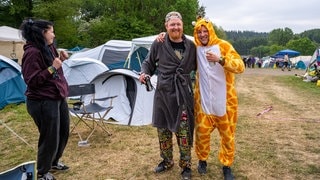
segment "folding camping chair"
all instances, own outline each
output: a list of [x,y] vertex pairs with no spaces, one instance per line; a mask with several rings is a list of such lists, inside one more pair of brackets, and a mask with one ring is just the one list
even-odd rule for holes
[[[84,146],[88,145],[89,139],[96,130],[96,127],[99,126],[106,134],[110,136],[111,134],[107,129],[105,121],[104,123],[104,118],[113,107],[112,104],[113,98],[118,96],[113,96],[102,98],[95,99],[95,84],[79,84],[77,85],[69,85],[69,97],[80,97],[73,103],[71,99],[71,107],[69,107],[69,111],[77,117],[77,119],[74,123],[74,125],[70,132],[72,132],[77,128],[80,123],[82,123],[91,130],[88,136],[84,140],[78,131],[77,133],[80,139],[78,146]],[[107,100],[111,101],[108,107],[101,106],[95,101],[105,101]],[[85,95],[92,95],[91,102],[86,105],[83,99]],[[91,121],[92,125],[88,122]]]

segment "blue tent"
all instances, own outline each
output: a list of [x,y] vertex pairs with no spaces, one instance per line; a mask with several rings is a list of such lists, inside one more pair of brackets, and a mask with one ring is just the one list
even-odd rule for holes
[[16,103],[21,103],[25,102],[25,97],[24,93],[26,90],[26,85],[22,77],[21,72],[21,68],[19,64],[12,60],[4,56],[0,55],[0,109],[3,109],[6,105]]
[[68,49],[68,51],[80,51],[85,47],[77,46],[76,47]]
[[296,63],[295,68],[298,69],[304,69],[302,70],[306,69],[307,66],[306,65],[304,61],[302,60],[300,60]]

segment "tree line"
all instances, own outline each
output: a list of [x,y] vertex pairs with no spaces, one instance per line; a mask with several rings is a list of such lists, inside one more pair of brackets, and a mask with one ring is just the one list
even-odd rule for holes
[[[92,48],[100,45],[112,39],[129,40],[135,38],[157,34],[165,30],[164,25],[164,17],[168,12],[176,10],[182,14],[184,25],[184,32],[189,35],[193,35],[193,30],[192,21],[195,21],[198,15],[205,16],[205,7],[199,5],[199,0],[134,0],[130,1],[124,0],[0,0],[0,26],[5,25],[18,28],[23,20],[28,17],[33,17],[37,19],[45,19],[54,22],[56,38],[58,47],[65,48],[71,48],[77,46]],[[294,34],[290,28],[276,29],[268,33],[259,33],[247,31],[224,31],[222,27],[214,25],[217,35],[221,38],[230,41],[241,55],[252,55],[260,57],[272,54],[281,49],[287,48],[299,51],[303,55],[308,55],[312,54],[315,48],[319,46],[320,42],[320,29],[309,30],[299,34]]]
[[320,44],[320,29],[307,30],[299,34],[294,34],[292,30],[286,27],[287,28],[281,28],[275,29],[268,33],[261,33],[250,31],[227,31],[226,33],[228,38],[232,43],[236,50],[242,55],[252,55],[258,57],[263,57],[267,56],[274,55],[277,51],[285,49],[291,49],[300,52],[301,55],[312,55],[315,50]]

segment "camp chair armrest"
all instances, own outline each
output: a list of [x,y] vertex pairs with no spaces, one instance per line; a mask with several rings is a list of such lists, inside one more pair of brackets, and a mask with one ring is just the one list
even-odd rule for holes
[[113,99],[118,96],[116,95],[114,96],[112,96],[100,98],[94,99],[94,101],[104,101],[110,99],[112,99],[110,101],[110,105],[111,107],[113,103]]
[[116,95],[114,96],[112,96],[100,98],[95,98],[94,101],[104,101],[110,99],[112,99],[118,96]]

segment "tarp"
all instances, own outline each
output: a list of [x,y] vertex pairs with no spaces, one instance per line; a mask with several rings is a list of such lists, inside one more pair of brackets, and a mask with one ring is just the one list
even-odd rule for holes
[[[107,121],[110,117],[116,121],[107,122],[116,124],[138,126],[151,124],[152,120],[154,89],[151,91],[147,91],[145,85],[140,83],[138,79],[140,76],[133,71],[128,69],[113,69],[100,74],[90,82],[95,84],[96,90],[95,98],[101,98],[111,96],[118,96],[112,100],[113,109],[109,112],[105,118]],[[104,102],[96,101],[96,102],[103,106],[107,106],[111,103],[108,100]],[[92,98],[89,95],[88,97],[84,97],[85,104],[88,104]],[[154,75],[151,80],[154,87],[156,83],[156,78]]]
[[70,59],[78,58],[82,58],[86,57],[96,59],[100,61],[106,65],[109,69],[122,68],[123,68],[125,62],[131,49],[131,41],[119,40],[110,40],[104,44],[89,50],[82,52],[74,53],[74,54],[70,56]]
[[10,27],[6,26],[1,26],[0,29],[0,41],[18,42],[24,42],[24,41],[20,33],[20,30]]
[[82,84],[90,83],[97,75],[104,72],[108,70],[108,67],[100,61],[95,59],[89,58],[75,58],[73,59],[69,59],[64,61],[62,65],[63,71],[64,71],[64,75],[69,85]]
[[19,103],[25,102],[25,96],[24,94],[26,89],[26,85],[23,79],[21,72],[21,68],[19,64],[18,64],[14,61],[4,56],[0,55],[0,109],[3,109],[6,105],[10,104]]
[[9,57],[13,59],[18,62],[19,61],[20,62],[22,58],[23,54],[23,46],[25,42],[21,35],[20,31],[21,30],[6,26],[0,26],[0,54],[5,55],[3,56]]
[[289,49],[285,49],[285,50],[278,51],[275,55],[276,56],[282,55],[283,56],[287,54],[288,54],[289,57],[295,57],[300,55],[300,52]]

